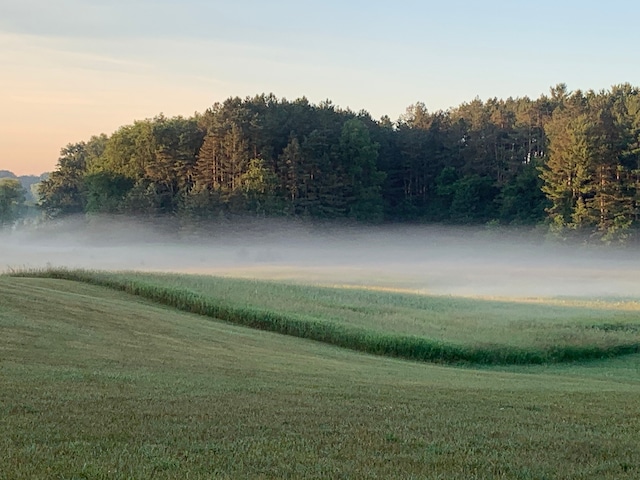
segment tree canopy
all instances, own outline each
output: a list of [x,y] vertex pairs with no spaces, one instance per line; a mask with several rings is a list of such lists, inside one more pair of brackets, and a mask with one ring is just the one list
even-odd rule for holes
[[366,111],[355,112],[338,108],[328,101],[313,105],[305,97],[292,101],[265,94],[244,98],[231,98],[189,118],[158,116],[121,127],[110,136],[102,135],[63,148],[57,168],[40,187],[41,205],[50,216],[79,212],[100,212],[151,215],[167,214],[199,219],[230,215],[296,216],[316,218],[347,218],[359,221],[404,221],[533,225],[546,222],[561,237],[582,234],[608,242],[625,240],[637,232],[640,196],[640,95],[637,88],[625,83],[607,91],[569,92],[564,83],[551,88],[549,96],[481,100],[477,98],[445,111],[430,112],[422,102],[413,105],[394,123],[387,116],[375,121]]

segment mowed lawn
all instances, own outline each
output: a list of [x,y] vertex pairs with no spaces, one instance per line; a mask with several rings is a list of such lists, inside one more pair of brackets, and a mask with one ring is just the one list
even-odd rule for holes
[[640,478],[640,355],[568,365],[477,369],[448,367],[367,355],[311,341],[245,328],[163,307],[131,295],[75,282],[48,279],[0,277],[0,479],[259,478],[536,478]]

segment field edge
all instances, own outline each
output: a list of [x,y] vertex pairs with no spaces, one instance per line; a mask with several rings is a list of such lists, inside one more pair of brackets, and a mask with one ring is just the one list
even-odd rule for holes
[[250,307],[239,307],[225,304],[212,297],[183,288],[161,286],[133,278],[124,279],[109,272],[77,269],[49,268],[45,269],[10,271],[2,276],[29,278],[47,278],[80,282],[108,288],[137,296],[170,308],[248,327],[316,341],[365,353],[417,361],[445,364],[476,365],[535,365],[595,360],[640,353],[640,342],[619,343],[604,346],[596,345],[560,345],[547,348],[530,349],[497,344],[465,346],[414,335],[386,334],[360,328],[341,325],[332,322]]

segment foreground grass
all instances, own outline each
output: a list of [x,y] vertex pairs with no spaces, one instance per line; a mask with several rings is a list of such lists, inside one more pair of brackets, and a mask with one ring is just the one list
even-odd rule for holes
[[99,272],[93,271],[53,269],[40,271],[16,273],[23,276],[76,280],[128,292],[182,310],[257,328],[319,341],[364,352],[416,360],[456,363],[491,364],[538,364],[606,358],[640,352],[640,305],[636,302],[585,304],[573,303],[565,304],[528,303],[425,296],[373,291],[324,288],[268,282],[197,276]]
[[[0,479],[281,478],[420,478],[619,479],[640,477],[640,451],[637,447],[637,433],[640,428],[640,380],[611,378],[604,361],[594,370],[593,364],[551,367],[544,373],[521,373],[451,368],[365,355],[318,343],[241,327],[160,307],[138,297],[85,284],[52,279],[0,277],[0,357],[3,363],[0,378]],[[627,364],[640,365],[639,355],[626,356]]]

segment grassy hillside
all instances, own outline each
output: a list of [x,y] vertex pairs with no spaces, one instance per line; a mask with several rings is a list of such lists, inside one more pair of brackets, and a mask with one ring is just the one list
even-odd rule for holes
[[129,273],[111,273],[92,271],[53,269],[44,271],[24,272],[20,275],[77,280],[120,290],[189,312],[201,314],[252,327],[320,341],[365,352],[425,361],[483,364],[537,364],[611,357],[640,352],[640,303],[631,301],[621,302],[592,302],[588,304],[583,301],[539,302],[494,301],[338,288],[324,288],[281,283],[200,276]]
[[163,307],[142,298],[90,285],[54,279],[0,277],[0,357],[3,363],[0,378],[0,479],[246,478],[612,478],[639,478],[640,456],[636,438],[640,427],[640,356],[634,355],[615,360],[520,369],[516,372],[454,368],[367,355],[311,341],[246,328]]

